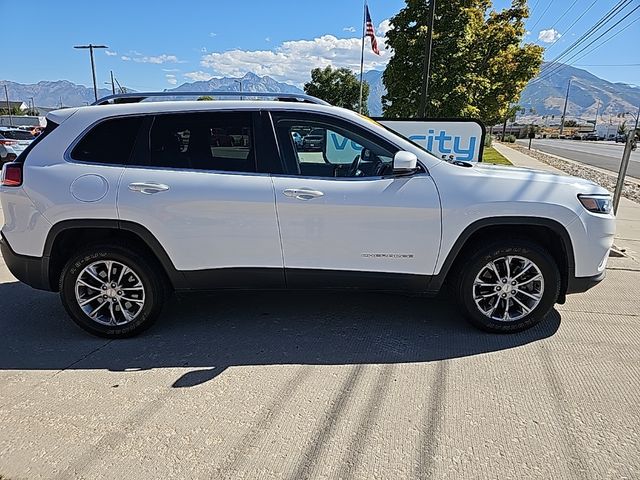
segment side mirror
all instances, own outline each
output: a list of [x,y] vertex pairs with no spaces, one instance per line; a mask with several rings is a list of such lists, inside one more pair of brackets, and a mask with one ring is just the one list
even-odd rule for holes
[[398,151],[395,155],[393,161],[393,173],[409,173],[415,171],[417,168],[417,156],[413,153],[406,151]]

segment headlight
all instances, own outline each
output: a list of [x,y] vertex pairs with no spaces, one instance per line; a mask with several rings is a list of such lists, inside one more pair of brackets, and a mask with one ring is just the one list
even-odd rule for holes
[[612,209],[612,201],[610,195],[587,195],[581,194],[577,196],[579,200],[584,207],[591,212],[596,213],[603,214],[607,214],[611,213]]

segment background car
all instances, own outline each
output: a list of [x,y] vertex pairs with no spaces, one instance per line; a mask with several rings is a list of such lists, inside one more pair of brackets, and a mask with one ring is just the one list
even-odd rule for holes
[[302,149],[306,151],[322,151],[324,146],[325,132],[323,129],[314,129],[308,134],[303,138]]
[[30,132],[14,128],[0,127],[0,163],[6,163],[12,161],[33,141],[35,137]]
[[627,138],[627,136],[625,135],[619,134],[615,136],[615,142],[618,143],[625,143]]

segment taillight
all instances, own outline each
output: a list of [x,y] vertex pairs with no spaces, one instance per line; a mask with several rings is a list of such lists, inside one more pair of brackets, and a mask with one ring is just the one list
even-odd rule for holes
[[13,140],[1,139],[0,140],[0,144],[5,145],[14,145],[18,144],[18,141]]
[[2,186],[9,186],[13,187],[22,185],[22,163],[6,163],[2,171]]

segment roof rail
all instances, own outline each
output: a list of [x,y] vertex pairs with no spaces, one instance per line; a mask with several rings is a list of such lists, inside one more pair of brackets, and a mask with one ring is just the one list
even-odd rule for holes
[[324,105],[330,105],[330,104],[318,98],[304,94],[265,92],[255,92],[221,91],[199,92],[187,92],[166,91],[162,92],[142,92],[115,94],[104,97],[93,103],[93,105],[104,105],[114,103],[138,103],[146,99],[156,97],[203,96],[232,97],[260,97],[273,98],[280,101],[298,102],[310,103]]

